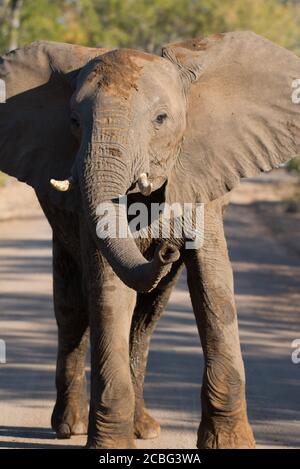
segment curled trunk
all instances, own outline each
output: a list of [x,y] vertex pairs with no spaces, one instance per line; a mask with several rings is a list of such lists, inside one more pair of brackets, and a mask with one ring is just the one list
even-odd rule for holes
[[[172,265],[179,257],[178,249],[166,242],[157,247],[152,261],[147,261],[139,250],[133,237],[100,237],[96,235],[98,221],[97,208],[100,203],[113,201],[125,193],[132,183],[132,177],[127,168],[131,166],[126,163],[125,155],[119,156],[119,145],[117,153],[113,145],[105,146],[97,144],[97,150],[92,144],[80,170],[79,179],[85,212],[87,216],[90,229],[99,249],[121,280],[129,287],[137,291],[151,291],[157,284],[169,271]],[[124,222],[129,232],[126,213],[120,209],[119,203],[115,205],[118,222]],[[112,225],[116,220],[111,220]]]

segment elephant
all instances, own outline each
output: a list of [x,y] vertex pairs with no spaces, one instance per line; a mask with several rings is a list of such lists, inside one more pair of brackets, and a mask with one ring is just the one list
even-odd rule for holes
[[[182,269],[186,268],[189,291],[203,350],[205,367],[201,391],[202,412],[197,439],[197,448],[255,448],[255,441],[247,414],[244,367],[240,347],[232,270],[223,229],[223,213],[228,201],[228,193],[243,179],[275,168],[297,154],[300,149],[300,125],[297,86],[300,75],[300,59],[291,52],[252,32],[237,31],[168,44],[156,55],[133,49],[106,49],[43,41],[38,41],[1,57],[0,76],[6,98],[0,105],[0,170],[33,187],[53,233],[53,285],[54,307],[58,330],[56,381],[57,396],[51,419],[52,427],[60,439],[87,433],[87,448],[135,448],[135,438],[153,438],[159,436],[160,424],[148,413],[144,400],[144,381],[151,335]],[[192,205],[194,214],[198,204],[205,210],[202,245],[187,248],[188,236],[130,236],[130,207],[137,202],[149,207],[155,203]],[[107,202],[114,207],[117,219],[125,222],[126,236],[101,236],[101,220],[113,221],[100,215],[98,207]],[[85,358],[89,339],[91,344],[91,392],[89,409],[86,393]],[[126,196],[128,203],[126,210],[121,210],[120,197]]]

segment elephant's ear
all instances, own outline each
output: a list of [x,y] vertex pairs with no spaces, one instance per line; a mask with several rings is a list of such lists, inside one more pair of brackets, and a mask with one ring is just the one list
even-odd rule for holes
[[176,64],[179,68],[187,95],[187,126],[180,155],[170,176],[167,188],[167,201],[189,202],[197,200],[203,202],[217,198],[235,186],[241,178],[253,176],[262,171],[269,171],[297,154],[300,150],[300,59],[294,54],[251,32],[236,32],[215,35],[205,39],[196,39],[163,47],[163,56]]
[[72,208],[78,195],[77,190],[67,194],[57,193],[49,184],[50,178],[63,179],[69,176],[77,149],[77,143],[70,130],[70,118],[69,103],[73,90],[78,70],[92,58],[103,53],[103,49],[94,49],[67,44],[41,41],[11,52],[0,58],[0,88],[1,92],[0,113],[0,170],[13,176],[37,189],[40,194],[48,194],[51,200],[67,208]]

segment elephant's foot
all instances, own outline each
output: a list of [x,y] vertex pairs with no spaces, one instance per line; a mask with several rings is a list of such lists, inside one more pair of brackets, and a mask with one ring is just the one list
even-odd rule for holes
[[237,419],[232,420],[228,418],[218,419],[214,418],[208,419],[203,418],[198,431],[198,438],[197,445],[198,449],[251,449],[255,448],[255,442],[252,430],[248,422],[247,418]]
[[86,402],[84,403],[77,403],[72,402],[65,405],[62,405],[56,402],[52,415],[51,420],[51,424],[52,428],[56,433],[57,438],[62,439],[67,439],[74,435],[82,435],[87,434],[88,420],[88,411]]
[[90,441],[88,441],[85,447],[87,449],[136,449],[136,446],[134,442],[133,438],[108,438],[106,437],[105,439],[97,438],[98,439],[93,439]]
[[146,410],[144,406],[135,414],[134,425],[134,434],[135,438],[140,439],[153,439],[158,437],[160,433],[160,425]]

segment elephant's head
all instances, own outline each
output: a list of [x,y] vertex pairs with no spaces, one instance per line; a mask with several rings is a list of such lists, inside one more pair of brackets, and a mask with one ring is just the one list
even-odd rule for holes
[[[215,35],[207,39],[187,41],[163,47],[162,57],[126,49],[108,51],[55,43],[39,42],[6,55],[0,66],[0,77],[6,84],[7,104],[0,104],[0,169],[30,184],[41,193],[45,193],[58,205],[74,211],[82,203],[90,229],[103,254],[123,281],[135,290],[150,290],[178,258],[178,250],[167,244],[158,247],[152,261],[148,262],[141,254],[132,237],[99,239],[96,235],[97,208],[100,203],[115,200],[122,195],[140,190],[145,197],[165,185],[165,202],[195,203],[213,200],[233,188],[240,178],[272,169],[296,154],[300,146],[299,104],[292,98],[296,81],[300,76],[300,61],[294,54],[252,33],[237,32]],[[65,191],[78,182],[78,187],[63,194],[54,189]]]

